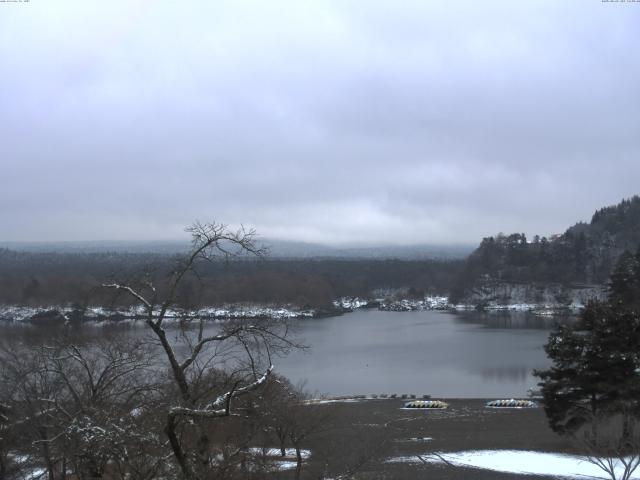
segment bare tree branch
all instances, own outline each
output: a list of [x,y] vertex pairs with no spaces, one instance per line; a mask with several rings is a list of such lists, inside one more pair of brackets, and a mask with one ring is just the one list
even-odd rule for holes
[[211,403],[202,409],[197,409],[181,407],[175,407],[170,410],[169,415],[174,417],[181,416],[208,418],[221,417],[230,415],[230,400],[246,394],[264,385],[273,370],[274,366],[272,364],[259,379],[244,387],[233,389],[219,396]]

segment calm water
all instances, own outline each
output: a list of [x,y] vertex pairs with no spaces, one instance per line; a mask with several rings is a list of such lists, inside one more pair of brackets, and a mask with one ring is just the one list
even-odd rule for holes
[[[360,310],[343,316],[294,321],[299,340],[310,347],[308,351],[295,351],[286,357],[274,359],[277,372],[286,375],[295,383],[305,381],[309,391],[332,395],[397,393],[430,394],[435,397],[523,397],[528,388],[536,387],[537,379],[531,375],[532,369],[548,367],[548,363],[543,348],[554,321],[522,313],[507,312],[482,314],[477,312],[456,313],[432,311],[408,312],[385,312],[374,310]],[[39,328],[2,326],[0,334],[5,338],[36,330],[43,331]],[[133,326],[116,325],[107,328],[116,331],[127,331],[134,335],[149,335],[142,323]],[[87,331],[103,336],[105,330],[97,326]],[[40,343],[42,337],[36,336],[30,341]],[[219,324],[209,324],[212,330],[219,328]]]
[[299,334],[307,345],[312,346],[308,352],[295,352],[289,356],[278,360],[276,369],[294,381],[306,380],[306,387],[312,391],[338,395],[342,394],[403,393],[428,394],[439,397],[501,397],[524,396],[528,388],[535,387],[537,379],[530,374],[534,368],[546,368],[548,364],[543,348],[554,322],[522,313],[499,313],[481,314],[476,312],[456,313],[431,311],[409,312],[383,312],[375,310],[361,310],[338,317],[298,321]]

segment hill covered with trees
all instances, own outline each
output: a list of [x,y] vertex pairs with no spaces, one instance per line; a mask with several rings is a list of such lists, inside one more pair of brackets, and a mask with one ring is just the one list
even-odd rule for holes
[[[618,261],[627,252],[635,253],[640,245],[640,196],[634,197],[596,211],[589,223],[577,223],[562,234],[548,238],[536,236],[530,239],[521,233],[484,238],[477,249],[466,259],[436,258],[426,259],[316,257],[298,258],[268,257],[257,260],[236,260],[203,265],[198,278],[190,278],[182,284],[179,301],[187,305],[218,305],[230,303],[288,304],[319,309],[331,309],[333,301],[341,297],[377,297],[381,292],[417,299],[426,295],[449,295],[452,302],[479,305],[524,303],[561,305],[584,304],[589,298],[606,296],[607,282]],[[145,272],[162,289],[162,276],[169,272],[179,256],[177,252],[111,251],[22,251],[0,248],[0,305],[52,306],[90,303],[94,305],[112,305],[113,298],[97,287],[106,281],[135,279]]]
[[[227,303],[290,304],[322,309],[331,307],[334,299],[347,296],[369,297],[377,290],[404,289],[415,297],[430,293],[446,294],[454,285],[464,261],[431,259],[419,260],[378,259],[310,258],[267,258],[261,259],[238,259],[228,262],[209,263],[201,266],[198,277],[190,277],[181,285],[180,302],[186,305],[219,305]],[[10,305],[45,306],[78,304],[109,305],[114,301],[111,294],[97,287],[106,281],[126,281],[139,277],[144,273],[154,279],[159,289],[163,288],[163,278],[176,262],[178,256],[159,253],[95,252],[88,253],[28,252],[0,249],[0,304]]]
[[452,291],[452,299],[461,301],[491,296],[491,291],[502,289],[501,296],[509,296],[504,285],[527,285],[534,288],[530,295],[543,295],[542,290],[555,287],[556,295],[565,295],[567,290],[592,288],[597,289],[606,283],[618,260],[624,252],[635,252],[640,244],[640,196],[635,196],[619,203],[596,211],[589,223],[579,222],[562,234],[549,238],[536,236],[530,239],[521,233],[484,238],[479,246],[468,258]]

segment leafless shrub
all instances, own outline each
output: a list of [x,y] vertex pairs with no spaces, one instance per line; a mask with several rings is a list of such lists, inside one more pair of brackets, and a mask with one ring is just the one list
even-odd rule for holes
[[0,353],[0,381],[5,387],[2,402],[10,407],[11,415],[4,427],[16,440],[12,446],[14,455],[19,454],[23,469],[36,464],[44,467],[50,480],[66,477],[67,471],[71,469],[79,478],[101,478],[111,464],[116,464],[136,450],[142,437],[148,445],[151,437],[130,412],[151,405],[157,389],[152,371],[153,355],[139,340],[107,338],[80,343],[63,336],[51,339],[44,346],[4,345]]
[[586,460],[597,466],[612,480],[629,480],[640,464],[640,420],[629,412],[625,411],[607,415],[600,414],[585,426],[577,435],[579,442],[587,451]]

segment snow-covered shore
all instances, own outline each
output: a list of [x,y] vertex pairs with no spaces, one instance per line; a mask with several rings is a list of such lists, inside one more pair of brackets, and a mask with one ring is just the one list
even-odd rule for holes
[[607,286],[598,284],[588,285],[584,284],[566,285],[558,283],[524,283],[520,284],[504,282],[489,278],[485,278],[471,288],[467,289],[461,299],[461,303],[472,305],[488,310],[494,309],[511,310],[578,310],[591,300],[604,300],[608,294]]
[[[518,450],[480,450],[472,451],[437,453],[426,452],[421,455],[415,455],[395,457],[387,461],[391,463],[413,463],[418,464],[431,463],[493,471],[514,474],[538,476],[551,476],[559,478],[592,479],[605,479],[609,476],[601,467],[596,464],[593,457],[582,456],[551,452],[542,452]],[[620,459],[612,459],[612,466],[617,478],[622,478],[624,467]],[[629,478],[636,479],[640,478],[640,473],[635,473]]]
[[[206,307],[196,310],[187,311],[178,309],[167,310],[165,317],[170,320],[181,320],[187,318],[200,318],[210,320],[247,319],[269,318],[274,319],[313,318],[319,313],[312,309],[300,309],[288,306],[231,305],[219,307]],[[48,306],[36,307],[30,306],[0,305],[0,321],[13,322],[52,323],[63,323],[78,317],[79,312],[71,307]],[[92,321],[117,321],[138,320],[146,318],[146,312],[141,308],[134,307],[127,309],[110,309],[99,306],[90,306],[82,314],[82,319]]]
[[550,316],[566,313],[577,313],[584,307],[584,303],[577,301],[568,304],[550,303],[503,303],[493,300],[480,304],[458,303],[451,303],[447,296],[427,296],[422,299],[387,299],[383,298],[369,299],[354,297],[345,297],[334,301],[334,307],[348,311],[364,308],[377,308],[378,310],[403,312],[404,311],[437,310],[460,311],[480,310],[487,311],[499,311],[530,312],[537,315]]
[[[178,321],[187,318],[200,318],[208,320],[247,319],[304,319],[338,315],[360,309],[370,308],[385,311],[401,312],[430,310],[453,311],[471,311],[469,310],[528,312],[543,316],[550,316],[566,313],[576,313],[585,306],[580,302],[573,302],[569,304],[539,303],[500,303],[496,301],[488,301],[480,306],[473,304],[454,304],[445,296],[426,296],[422,299],[342,297],[334,301],[332,309],[321,310],[309,308],[300,308],[290,305],[273,306],[241,304],[205,307],[195,310],[170,309],[166,313],[166,319]],[[64,323],[79,318],[80,312],[72,307],[48,306],[40,306],[0,305],[0,321],[9,322],[48,323]],[[90,306],[81,314],[83,320],[94,321],[134,321],[146,318],[146,312],[140,307],[110,309],[102,306]]]

